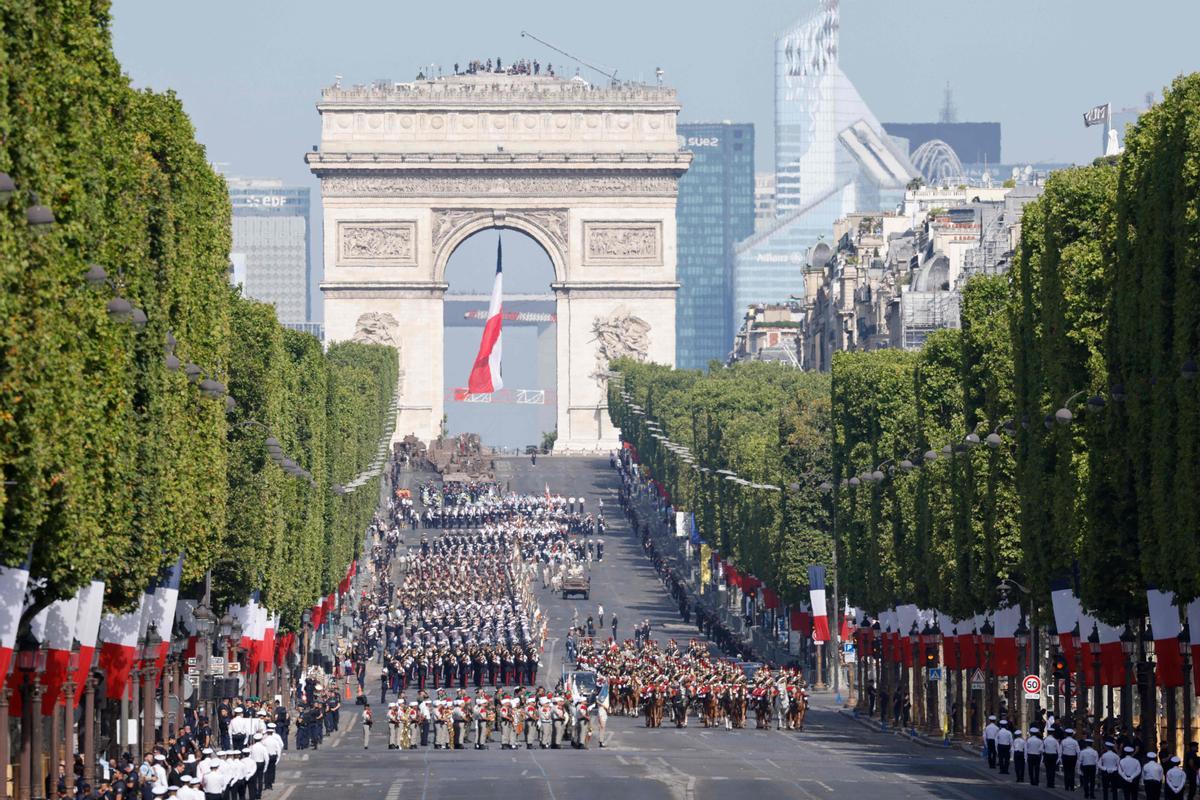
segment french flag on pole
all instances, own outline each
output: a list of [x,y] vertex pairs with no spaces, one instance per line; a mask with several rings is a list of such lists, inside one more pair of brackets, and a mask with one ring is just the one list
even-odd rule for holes
[[468,389],[471,394],[487,394],[503,389],[503,384],[501,371],[502,335],[502,251],[501,242],[498,238],[497,247],[497,262],[492,295],[489,306],[488,315],[477,356],[469,376]]
[[117,701],[126,695],[130,672],[138,656],[139,635],[142,629],[142,620],[147,613],[153,597],[153,592],[143,594],[139,608],[128,613],[103,615],[100,625],[100,638],[101,646],[97,666],[106,675],[106,697]]
[[808,578],[810,589],[810,601],[812,606],[813,620],[812,638],[814,642],[821,643],[830,641],[830,632],[828,617],[825,582],[826,578],[826,571],[823,566],[813,565],[808,568]]
[[153,625],[161,641],[156,661],[160,676],[169,652],[181,578],[183,558],[182,553],[177,560],[158,581],[153,596],[151,611],[146,626]]
[[97,580],[80,589],[77,598],[77,612],[74,637],[80,643],[77,666],[73,681],[76,687],[75,705],[79,704],[86,688],[85,683],[91,668],[99,631],[103,608],[104,582]]
[[1182,657],[1180,653],[1178,640],[1181,630],[1179,610],[1176,606],[1174,593],[1160,591],[1152,587],[1147,589],[1148,608],[1152,631],[1155,641],[1156,675],[1159,686],[1165,688],[1176,688],[1183,685]]
[[42,675],[42,682],[46,690],[42,698],[42,712],[44,716],[49,716],[62,698],[61,693],[68,676],[77,615],[78,595],[70,599],[56,601],[41,612],[31,626],[31,631],[47,649],[45,670]]
[[18,631],[20,619],[24,606],[24,600],[29,577],[29,567],[27,562],[22,565],[10,567],[0,567],[0,683],[7,674]]
[[[1051,582],[1051,596],[1056,628],[1060,646],[1070,670],[1075,673],[1079,669],[1075,661],[1076,655],[1074,651],[1072,634],[1078,623],[1082,610],[1079,600],[1074,595],[1069,582],[1064,579]],[[1090,632],[1080,629],[1080,638],[1085,640]]]

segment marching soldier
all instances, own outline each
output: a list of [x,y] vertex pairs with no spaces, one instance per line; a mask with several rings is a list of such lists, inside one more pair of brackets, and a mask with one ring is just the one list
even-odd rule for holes
[[1044,741],[1043,748],[1043,760],[1046,772],[1046,786],[1050,789],[1054,789],[1055,777],[1059,760],[1060,750],[1060,744],[1054,729],[1047,731]]
[[995,769],[997,765],[997,755],[996,736],[999,728],[996,722],[996,717],[993,715],[988,717],[988,722],[984,729],[983,735],[986,751],[986,755],[989,768]]
[[1120,779],[1127,800],[1136,800],[1138,788],[1142,775],[1142,766],[1135,755],[1135,748],[1127,745],[1124,749],[1124,754],[1119,763],[1117,773]]
[[1026,741],[1020,729],[1016,729],[1014,733],[1012,745],[1012,763],[1014,770],[1016,782],[1024,782],[1026,763]]
[[453,749],[465,749],[466,735],[467,731],[468,713],[463,699],[454,700],[454,706],[451,717],[453,728]]
[[1086,738],[1078,757],[1078,764],[1080,772],[1084,799],[1095,798],[1096,775],[1100,756],[1094,747],[1094,740]]
[[997,754],[996,759],[1000,774],[1008,775],[1013,741],[1013,736],[1007,720],[1000,720],[998,729],[994,738]]
[[1044,743],[1038,727],[1031,727],[1025,745],[1027,761],[1027,768],[1030,786],[1039,786],[1040,769],[1042,764]]
[[523,712],[523,740],[527,750],[531,750],[538,739],[539,724],[538,723],[539,718],[537,706],[533,697],[531,695],[526,701]]
[[1146,800],[1159,800],[1164,776],[1164,771],[1161,764],[1157,760],[1157,754],[1152,751],[1146,754],[1147,761],[1142,768],[1141,773],[1142,782],[1146,792]]
[[400,729],[404,723],[401,713],[398,707],[398,702],[392,702],[389,706],[387,718],[389,737],[388,749],[400,749]]
[[1098,766],[1104,800],[1116,800],[1118,793],[1120,756],[1116,755],[1115,742],[1105,741],[1105,752],[1099,757]]
[[405,723],[403,727],[401,744],[404,749],[416,749],[420,735],[421,719],[417,701],[410,701],[405,712]]
[[1171,767],[1166,771],[1165,780],[1166,796],[1167,800],[1182,800],[1187,781],[1186,772],[1182,769],[1180,759],[1173,755],[1170,760]]
[[1060,743],[1060,755],[1062,762],[1064,788],[1068,791],[1075,791],[1075,784],[1076,768],[1081,750],[1079,743],[1075,738],[1073,728],[1067,728],[1064,732],[1065,736]]

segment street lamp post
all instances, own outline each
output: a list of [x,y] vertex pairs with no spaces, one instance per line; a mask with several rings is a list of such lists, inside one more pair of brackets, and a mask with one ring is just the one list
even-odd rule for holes
[[919,677],[921,669],[921,661],[919,657],[919,651],[921,640],[921,635],[915,620],[908,634],[909,645],[912,653],[912,667],[909,671],[909,679],[908,683],[910,711],[911,717],[909,721],[911,729],[915,729],[917,725],[916,715],[922,704],[912,702],[916,697],[919,685]]
[[155,693],[157,678],[157,661],[159,649],[162,641],[154,626],[150,626],[147,631],[141,652],[142,670],[142,711],[141,748],[143,752],[150,750],[155,745]]
[[1139,721],[1145,746],[1149,749],[1156,749],[1159,738],[1158,734],[1157,693],[1153,658],[1155,645],[1153,635],[1149,627],[1143,627],[1140,639],[1139,657],[1137,673],[1139,700]]
[[[1075,722],[1080,723],[1086,719],[1087,700],[1083,675],[1083,664],[1081,651],[1082,639],[1079,625],[1077,621],[1071,633],[1071,640],[1074,654],[1077,660],[1077,674],[1074,689],[1077,698],[1075,706]],[[1068,686],[1066,693],[1069,710],[1072,695],[1070,686]],[[1066,667],[1067,675],[1071,676],[1071,665],[1067,662]]]
[[1183,685],[1180,690],[1182,695],[1183,724],[1181,742],[1185,747],[1192,737],[1192,712],[1190,684],[1192,680],[1191,671],[1193,667],[1190,660],[1190,635],[1189,626],[1185,624],[1178,637],[1183,669]]
[[992,672],[992,647],[994,643],[994,628],[989,618],[985,622],[980,631],[984,657],[983,661],[985,676],[985,685],[981,718],[986,718],[993,710],[996,704],[994,698],[995,677]]
[[307,675],[310,640],[312,625],[312,614],[310,609],[305,609],[302,613],[301,617],[302,625],[302,642],[301,663],[300,667],[301,671],[301,678]]
[[1127,622],[1124,630],[1120,636],[1121,649],[1124,657],[1124,679],[1121,698],[1121,709],[1122,725],[1132,728],[1132,706],[1133,656],[1136,638]]
[[41,687],[35,677],[36,673],[44,669],[45,654],[32,634],[27,629],[18,638],[18,654],[17,667],[22,677],[20,689],[22,697],[21,746],[20,765],[21,769],[19,795],[21,800],[41,800],[45,797],[41,755],[42,731],[40,707]]
[[[1019,666],[1018,673],[1030,671],[1027,657],[1030,638],[1030,630],[1026,624],[1023,613],[1015,633],[1015,637],[1019,653]],[[1019,703],[1016,708],[1017,715],[1016,726],[1023,731],[1026,727],[1028,701],[1025,699],[1023,689],[1019,696]]]
[[95,730],[95,691],[97,683],[97,675],[90,670],[85,678],[84,699],[84,708],[82,721],[83,729],[82,733],[83,741],[84,773],[85,779],[95,786],[96,771]]
[[198,685],[195,689],[195,695],[198,700],[197,707],[201,709],[205,715],[211,719],[209,702],[211,698],[206,696],[202,688],[209,679],[213,643],[212,638],[217,622],[216,616],[210,606],[210,599],[208,587],[210,578],[206,574],[206,587],[205,596],[192,612],[198,641],[197,654],[197,671],[199,675]]
[[[1094,717],[1098,727],[1093,733],[1099,742],[1099,725],[1103,717],[1103,690],[1101,676],[1102,657],[1097,624],[1093,623],[1093,631],[1087,636],[1088,646],[1093,662],[1093,695]],[[1111,715],[1111,702],[1109,711]]]
[[[0,769],[7,770],[11,760],[9,736],[9,714],[8,691],[7,686],[0,684]],[[9,800],[7,775],[0,775],[0,800]]]

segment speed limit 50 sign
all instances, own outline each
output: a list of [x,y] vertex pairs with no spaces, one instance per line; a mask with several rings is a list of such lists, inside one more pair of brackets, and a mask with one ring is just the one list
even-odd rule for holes
[[1023,680],[1024,695],[1026,700],[1035,700],[1040,699],[1043,686],[1042,681],[1038,675],[1027,675]]

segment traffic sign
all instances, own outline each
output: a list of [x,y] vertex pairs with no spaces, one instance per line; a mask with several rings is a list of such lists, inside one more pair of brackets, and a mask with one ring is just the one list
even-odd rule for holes
[[1026,700],[1036,700],[1041,698],[1042,682],[1039,676],[1035,675],[1027,675],[1023,680],[1024,695]]
[[985,679],[981,670],[977,668],[972,674],[970,680],[970,685],[972,690],[983,690],[985,687]]
[[942,673],[942,667],[928,668],[928,682],[934,682],[941,681],[943,676]]

